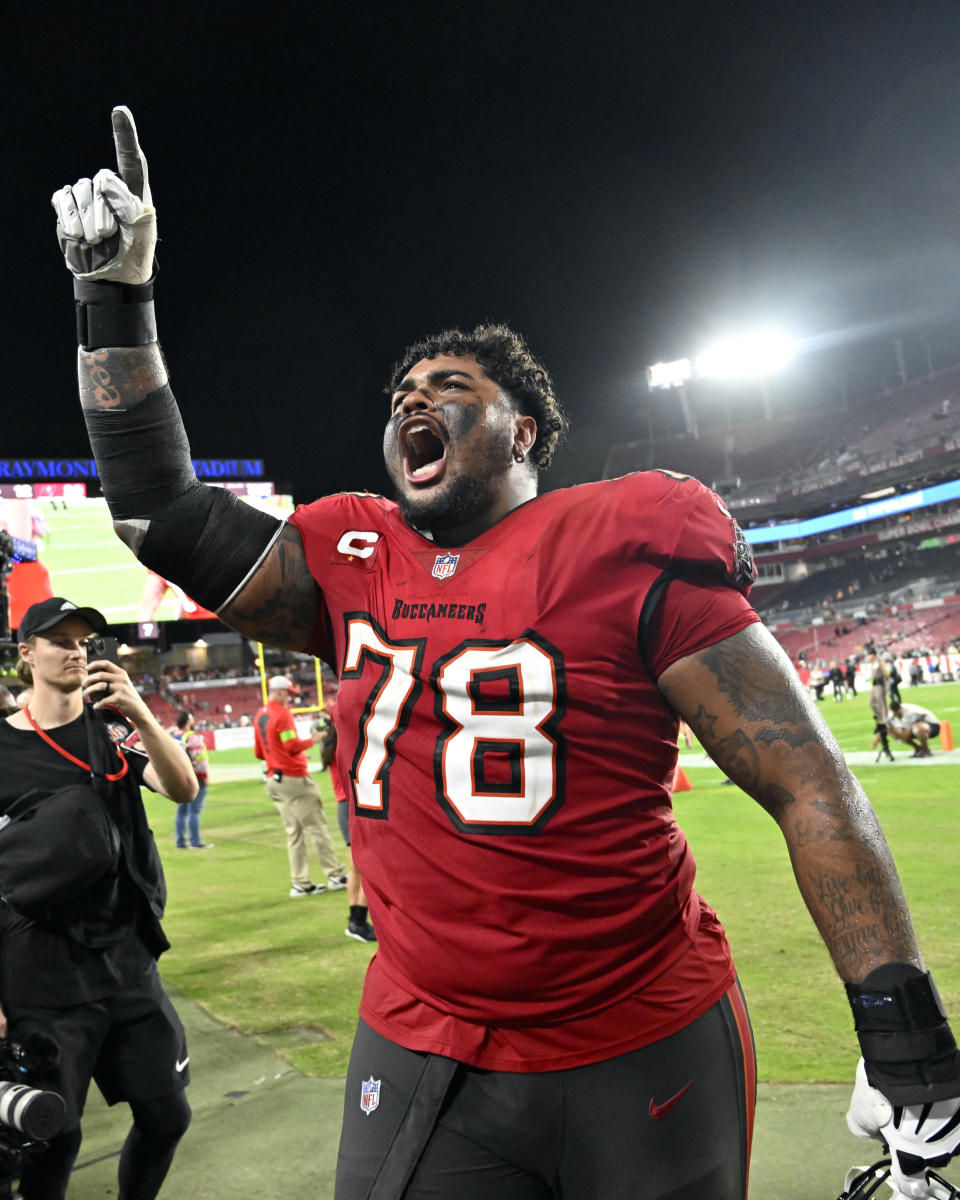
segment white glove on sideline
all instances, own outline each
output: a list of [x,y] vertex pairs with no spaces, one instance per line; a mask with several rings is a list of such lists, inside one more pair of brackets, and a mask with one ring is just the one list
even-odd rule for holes
[[152,203],[146,159],[139,145],[136,128],[132,115],[126,107],[120,106],[113,110],[113,128],[119,175],[108,169],[100,169],[92,179],[84,178],[53,193],[52,204],[57,216],[57,237],[69,269],[76,278],[135,284],[146,283],[153,275],[155,246],[157,241],[156,212]]
[[856,1136],[873,1138],[885,1143],[889,1148],[891,1160],[891,1185],[895,1191],[894,1200],[941,1200],[944,1194],[939,1184],[927,1177],[927,1168],[942,1168],[960,1147],[960,1098],[937,1101],[927,1105],[894,1106],[876,1089],[869,1085],[863,1058],[858,1064],[854,1089],[846,1119],[849,1128]]

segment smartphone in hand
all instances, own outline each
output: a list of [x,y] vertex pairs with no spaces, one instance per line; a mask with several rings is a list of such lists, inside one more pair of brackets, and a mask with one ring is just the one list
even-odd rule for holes
[[88,662],[103,660],[119,665],[119,656],[118,652],[119,642],[116,637],[108,636],[94,636],[88,639],[86,643]]

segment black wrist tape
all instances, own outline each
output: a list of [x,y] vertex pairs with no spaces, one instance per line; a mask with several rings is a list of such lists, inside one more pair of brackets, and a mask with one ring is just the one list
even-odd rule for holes
[[897,962],[878,967],[860,984],[847,984],[846,988],[869,1082],[895,1104],[918,1104],[960,1095],[960,1056],[939,995],[931,976],[910,964]]
[[245,503],[226,489],[202,485],[194,474],[188,440],[171,389],[166,385],[129,410],[85,410],[84,416],[103,491],[114,522],[146,525],[146,534],[136,553],[139,560],[165,578],[177,583],[193,600],[216,612],[243,582],[281,530],[284,522]]
[[74,279],[74,289],[78,345],[88,350],[116,346],[137,346],[149,344],[157,340],[157,333],[153,299],[154,277],[140,286],[105,281]]

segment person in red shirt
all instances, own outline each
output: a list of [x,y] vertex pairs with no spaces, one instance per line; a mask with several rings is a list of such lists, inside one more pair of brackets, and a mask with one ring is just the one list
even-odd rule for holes
[[[300,739],[289,706],[296,686],[287,676],[275,676],[268,681],[268,704],[257,712],[254,724],[255,754],[266,762],[266,792],[276,805],[285,829],[291,877],[290,897],[298,898],[346,888],[348,879],[333,847],[324,814],[321,794],[311,777],[306,753],[320,738],[316,733]],[[308,839],[312,841],[317,858],[327,877],[326,885],[311,882]]]
[[[916,1200],[960,1144],[960,1054],[921,954],[893,861],[871,806],[788,659],[745,599],[756,573],[743,534],[717,494],[690,478],[657,470],[540,494],[539,481],[566,426],[548,373],[514,331],[497,324],[444,332],[408,347],[392,376],[382,451],[397,501],[362,492],[324,497],[281,524],[197,480],[157,337],[153,300],[156,215],[133,118],[122,106],[112,113],[119,174],[105,170],[53,195],[59,237],[78,303],[80,401],[116,532],[145,564],[163,572],[245,637],[320,657],[338,671],[338,754],[350,798],[352,846],[380,943],[367,972],[347,1082],[335,1196],[522,1200],[745,1199],[755,1099],[755,1060],[749,1023],[722,925],[694,885],[695,861],[671,806],[680,717],[723,770],[778,822],[802,896],[847,989],[862,1053],[847,1123],[890,1147],[895,1188]],[[463,252],[455,245],[411,253],[411,274],[423,278]],[[335,448],[338,395],[318,427],[317,444]],[[479,161],[475,186],[485,187],[496,170]]]

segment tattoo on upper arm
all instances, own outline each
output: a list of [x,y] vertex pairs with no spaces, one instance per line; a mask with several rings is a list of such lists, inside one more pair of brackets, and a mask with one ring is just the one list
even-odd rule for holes
[[810,723],[808,714],[793,688],[785,687],[782,672],[758,655],[751,659],[750,672],[744,671],[740,647],[729,643],[735,639],[728,639],[709,648],[700,656],[702,662],[715,676],[719,690],[728,696],[735,712],[746,724],[758,726],[752,732],[753,740],[767,745],[782,741],[793,748],[820,741],[817,732]]
[[710,747],[712,757],[726,774],[747,791],[751,791],[756,787],[759,777],[759,759],[753,743],[741,729],[736,729],[734,733],[713,742]]
[[[697,656],[700,666],[712,675],[717,691],[730,701],[713,713],[701,701],[687,721],[719,767],[780,822],[797,800],[790,781],[764,779],[763,751],[774,746],[802,754],[806,771],[822,769],[831,755],[816,721],[812,720],[804,698],[785,676],[781,663],[764,644],[744,645],[743,639],[733,637],[710,647]],[[834,840],[845,838],[846,834],[828,834],[812,825],[804,835],[810,842],[826,836]],[[824,800],[825,825],[841,815]],[[670,700],[669,683],[665,693]],[[709,694],[709,683],[703,692]]]
[[701,741],[711,738],[719,715],[710,713],[700,704],[695,714],[689,717],[688,723]]
[[750,791],[757,785],[759,774],[759,760],[757,752],[749,737],[739,728],[724,738],[716,738],[715,727],[719,717],[700,704],[696,712],[690,716],[688,722],[700,741],[709,751],[712,757],[725,773],[745,790]]
[[81,405],[84,410],[124,411],[134,407],[167,382],[167,371],[158,345],[152,344],[144,347],[122,347],[91,350],[80,349],[78,357],[78,379]]
[[256,635],[261,641],[284,648],[303,649],[312,631],[321,599],[320,589],[309,571],[301,539],[293,526],[286,525],[255,576],[235,600],[219,614],[227,624]]

